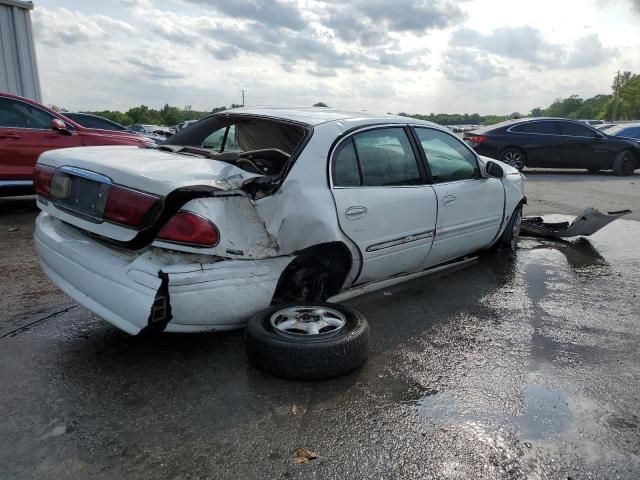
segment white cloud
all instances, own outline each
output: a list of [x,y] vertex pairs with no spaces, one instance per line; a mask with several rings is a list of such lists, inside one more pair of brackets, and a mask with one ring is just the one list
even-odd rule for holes
[[117,1],[63,0],[40,0],[32,14],[45,101],[74,109],[126,108],[135,105],[190,104],[199,109],[238,102],[240,89],[246,89],[249,104],[312,104],[321,100],[333,106],[365,110],[425,112],[435,111],[495,113],[521,111],[550,103],[554,98],[577,93],[584,96],[607,92],[613,69],[640,67],[636,53],[640,45],[640,38],[629,34],[637,30],[637,15],[629,15],[630,4],[635,12],[638,0],[621,0],[614,4],[585,4],[579,0],[541,0],[525,9],[497,0],[395,0],[234,0],[121,0]]

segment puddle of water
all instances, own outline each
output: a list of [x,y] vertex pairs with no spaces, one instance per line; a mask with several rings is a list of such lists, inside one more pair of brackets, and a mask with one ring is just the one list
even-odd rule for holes
[[569,398],[566,393],[529,384],[522,393],[525,403],[524,412],[520,415],[506,418],[498,411],[493,411],[485,405],[480,408],[469,408],[446,392],[430,393],[418,400],[416,405],[418,415],[438,421],[458,424],[467,423],[493,425],[498,429],[500,424],[504,425],[505,420],[517,426],[522,439],[531,440],[539,440],[563,433],[568,429],[573,418],[569,405]]
[[528,386],[523,392],[526,406],[523,415],[519,416],[514,419],[520,429],[522,437],[526,439],[537,440],[546,438],[566,431],[570,422],[572,417],[568,404],[568,397],[566,393],[556,390],[552,390],[536,386]]

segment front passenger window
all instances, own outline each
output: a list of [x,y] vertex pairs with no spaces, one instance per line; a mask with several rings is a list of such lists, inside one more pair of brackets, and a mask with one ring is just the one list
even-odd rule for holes
[[477,161],[475,156],[463,143],[447,133],[432,129],[422,128],[416,128],[416,132],[426,156],[430,168],[434,183],[443,183],[478,178],[479,173]]
[[10,99],[0,99],[0,126],[17,128],[40,129],[49,129],[53,117],[49,114],[37,108],[22,102]]

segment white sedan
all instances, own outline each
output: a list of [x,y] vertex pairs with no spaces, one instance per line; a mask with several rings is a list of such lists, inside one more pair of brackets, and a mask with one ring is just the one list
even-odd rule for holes
[[[54,283],[75,300],[120,329],[134,335],[144,330],[189,332],[242,328],[252,314],[271,305],[341,299],[441,269],[493,246],[513,247],[519,230],[524,193],[523,177],[513,167],[479,156],[454,134],[435,124],[403,117],[338,111],[321,108],[241,108],[239,109],[215,114],[178,133],[158,149],[127,147],[90,147],[49,151],[40,156],[35,173],[38,206],[42,211],[37,220],[35,240],[42,267]],[[271,323],[283,333],[317,335],[342,328],[333,310],[319,310],[303,323],[293,321],[298,313],[293,309]]]

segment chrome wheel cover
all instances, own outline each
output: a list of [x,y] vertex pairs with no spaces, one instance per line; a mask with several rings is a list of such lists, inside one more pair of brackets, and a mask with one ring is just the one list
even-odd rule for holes
[[334,335],[341,331],[346,324],[347,320],[345,316],[340,312],[334,309],[322,306],[297,306],[281,309],[274,313],[270,318],[270,323],[275,332],[280,335],[291,338],[322,338]]

